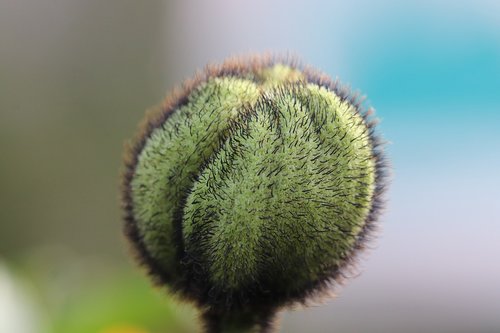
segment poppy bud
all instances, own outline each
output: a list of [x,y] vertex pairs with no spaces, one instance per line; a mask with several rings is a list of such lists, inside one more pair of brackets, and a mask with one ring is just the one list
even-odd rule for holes
[[374,134],[375,121],[370,119],[370,111],[363,110],[358,99],[326,76],[312,69],[299,67],[295,63],[263,57],[230,60],[219,66],[211,66],[170,96],[163,105],[148,114],[138,137],[128,150],[123,181],[123,201],[126,214],[125,230],[141,261],[155,281],[201,306],[208,332],[246,332],[256,326],[263,332],[270,329],[270,320],[277,309],[319,294],[331,283],[339,279],[343,270],[351,264],[373,229],[380,210],[386,169],[380,142]]

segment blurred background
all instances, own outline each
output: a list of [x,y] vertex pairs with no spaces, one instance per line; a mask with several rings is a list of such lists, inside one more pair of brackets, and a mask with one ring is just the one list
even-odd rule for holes
[[168,91],[208,62],[221,62],[226,56],[265,51],[298,54],[303,60],[367,94],[369,104],[375,106],[394,171],[382,231],[360,266],[361,274],[337,290],[338,297],[325,305],[284,313],[281,332],[392,333],[434,332],[500,333],[500,12],[500,3],[495,0],[457,1],[263,1],[237,1],[33,0],[0,0],[0,333],[178,333],[199,331],[192,307],[178,304],[150,284],[130,258],[121,233],[122,224],[118,190],[123,143],[133,135],[145,109],[160,102]]

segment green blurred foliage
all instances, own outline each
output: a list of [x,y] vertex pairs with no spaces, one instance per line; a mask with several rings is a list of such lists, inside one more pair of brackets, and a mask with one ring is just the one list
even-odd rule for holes
[[151,287],[142,276],[134,276],[124,271],[119,277],[112,277],[105,282],[94,286],[88,290],[79,290],[73,299],[59,313],[55,313],[53,332],[58,333],[72,332],[73,333],[104,332],[108,330],[131,327],[143,330],[149,333],[184,333],[193,332],[197,330],[193,317],[193,311],[184,306],[180,306]]
[[194,308],[188,304],[178,302],[164,289],[153,287],[142,272],[132,267],[124,268],[105,266],[92,259],[84,260],[59,253],[58,249],[44,249],[22,260],[23,264],[11,265],[12,277],[19,281],[19,285],[25,287],[24,293],[29,297],[38,318],[30,318],[30,314],[26,311],[26,320],[41,320],[40,333],[109,333],[138,333],[142,332],[153,333],[183,333],[200,331],[196,318],[197,314]]

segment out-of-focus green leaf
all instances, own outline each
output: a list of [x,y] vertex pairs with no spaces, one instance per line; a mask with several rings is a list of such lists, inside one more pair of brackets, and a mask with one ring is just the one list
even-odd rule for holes
[[145,278],[130,276],[116,276],[89,290],[81,290],[61,312],[55,314],[54,333],[182,333],[193,332],[197,331],[193,310],[174,301],[161,290],[153,289]]

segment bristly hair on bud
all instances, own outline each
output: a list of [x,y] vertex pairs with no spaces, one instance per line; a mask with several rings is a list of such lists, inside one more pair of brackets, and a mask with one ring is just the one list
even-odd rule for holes
[[372,235],[382,208],[388,170],[382,142],[376,134],[372,108],[363,108],[361,98],[325,75],[296,61],[271,56],[229,59],[221,65],[209,66],[170,95],[161,106],[147,113],[138,135],[127,148],[122,183],[122,201],[125,214],[125,232],[139,261],[157,284],[200,307],[206,332],[272,332],[274,315],[280,309],[321,295],[341,279]]

